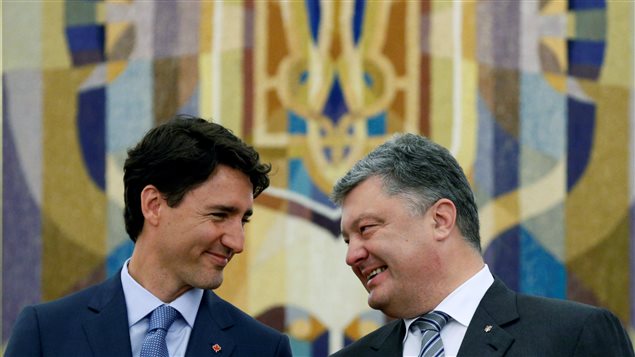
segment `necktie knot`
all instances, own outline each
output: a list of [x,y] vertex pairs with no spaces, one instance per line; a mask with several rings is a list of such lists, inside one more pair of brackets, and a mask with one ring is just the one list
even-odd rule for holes
[[179,312],[171,306],[165,305],[161,305],[154,310],[150,316],[149,331],[160,329],[167,331],[172,324],[177,318],[179,316]]
[[177,310],[167,305],[162,305],[158,307],[151,313],[150,318],[149,327],[143,342],[140,353],[140,357],[169,357],[166,340],[167,331],[180,314]]
[[440,334],[441,330],[449,320],[450,316],[443,312],[439,311],[432,311],[416,319],[411,326],[411,329],[419,329],[422,335],[421,340],[421,347],[419,357],[440,357],[444,356],[444,349]]
[[449,320],[450,316],[444,312],[438,311],[432,311],[420,317],[411,325],[416,328],[417,328],[423,332],[426,330],[431,330],[436,332],[440,332],[441,330]]

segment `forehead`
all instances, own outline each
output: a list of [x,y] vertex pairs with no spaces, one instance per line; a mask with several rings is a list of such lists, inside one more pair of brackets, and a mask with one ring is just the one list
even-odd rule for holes
[[350,190],[346,195],[342,201],[342,210],[353,205],[362,199],[367,198],[371,198],[374,196],[372,195],[381,194],[382,196],[386,196],[381,178],[376,176],[372,176],[362,181]]
[[241,171],[224,165],[219,165],[212,173],[208,179],[199,186],[192,190],[189,194],[205,202],[233,202],[236,204],[247,205],[251,206],[253,199],[253,186],[248,176]]
[[342,225],[349,224],[351,220],[355,219],[362,214],[377,211],[384,206],[385,201],[397,198],[387,195],[383,189],[382,180],[378,177],[372,177],[363,181],[351,190],[346,196],[342,202]]

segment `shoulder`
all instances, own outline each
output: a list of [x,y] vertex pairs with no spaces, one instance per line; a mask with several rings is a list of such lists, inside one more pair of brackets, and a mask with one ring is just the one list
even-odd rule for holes
[[58,299],[25,307],[23,313],[36,315],[39,318],[57,318],[65,320],[73,319],[73,314],[86,308],[94,297],[96,292],[100,290],[103,284],[101,284],[95,285]]
[[533,314],[539,314],[545,316],[550,316],[554,319],[563,319],[563,323],[582,323],[586,320],[595,316],[614,316],[611,312],[603,308],[568,300],[529,295],[517,293],[517,306],[520,315],[524,317]]
[[614,314],[606,309],[570,300],[551,298],[515,292],[506,287],[501,281],[491,287],[492,295],[487,294],[484,298],[489,300],[483,304],[493,316],[518,316],[523,324],[532,323],[540,324],[545,328],[556,329],[581,327],[585,324],[596,319],[612,324],[616,323],[621,326],[620,322]]
[[[399,327],[404,325],[401,319],[397,319],[381,327],[346,346],[337,352],[331,355],[333,357],[346,357],[344,356],[359,357],[374,353],[378,347],[388,347],[388,345],[394,345],[400,352],[401,340],[402,336],[399,336],[400,332]],[[392,351],[392,354],[396,353],[398,351]],[[401,337],[398,339],[395,337],[397,336]],[[398,345],[394,343],[398,341]]]
[[614,313],[604,308],[590,305],[569,300],[556,299],[522,294],[518,294],[517,303],[520,317],[527,319],[539,317],[551,326],[565,326],[569,328],[573,328],[577,326],[585,329],[604,330],[608,329],[614,331],[623,329],[621,322]]
[[276,326],[278,330],[263,323],[227,301],[223,299],[211,291],[208,291],[210,299],[212,302],[214,310],[223,309],[230,317],[233,321],[236,328],[247,331],[252,335],[266,337],[280,337],[282,334],[279,330],[283,330],[285,326]]
[[491,315],[497,317],[502,322],[513,320],[518,317],[525,321],[553,322],[554,326],[561,326],[565,324],[577,325],[583,322],[591,316],[615,316],[606,309],[569,300],[544,297],[516,292],[510,289],[501,281],[497,279],[485,295],[479,306],[488,311]]
[[[63,337],[67,338],[72,335],[76,336],[81,333],[81,321],[94,294],[98,290],[98,286],[94,286],[68,296],[49,302],[27,306],[19,314],[11,330],[11,336],[7,344],[6,356],[40,355],[41,349],[49,342]],[[60,330],[60,326],[65,327]]]
[[559,336],[559,341],[572,341],[573,355],[606,355],[633,356],[634,354],[631,340],[618,317],[607,309],[572,301],[547,298],[518,294],[518,307],[522,320],[533,322],[535,326],[541,327],[543,332],[548,330]]
[[500,284],[492,290],[495,294],[489,295],[486,309],[491,316],[506,317],[497,322],[502,323],[505,330],[517,339],[515,343],[516,348],[524,348],[529,351],[535,351],[538,346],[546,351],[560,351],[564,355],[571,353],[575,355],[615,355],[634,356],[631,341],[617,316],[607,309],[577,302],[568,300],[542,297],[513,292]]
[[91,314],[101,307],[116,301],[116,297],[123,299],[123,293],[118,275],[109,279],[99,284],[91,286],[67,296],[51,301],[25,307],[17,318],[14,329],[35,324],[41,331],[47,331],[50,329],[55,332],[60,324],[67,326],[72,326],[78,323],[87,314]]

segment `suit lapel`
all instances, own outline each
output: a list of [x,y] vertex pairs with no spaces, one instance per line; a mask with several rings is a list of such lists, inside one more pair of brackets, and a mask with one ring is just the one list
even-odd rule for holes
[[372,352],[369,353],[368,356],[391,356],[402,355],[403,347],[402,342],[405,331],[405,327],[403,322],[401,319],[397,319],[379,330],[377,334],[367,342]]
[[[232,354],[236,344],[230,332],[231,328],[234,324],[233,319],[219,297],[212,292],[205,290],[191,334],[185,356],[195,356],[199,357],[210,356],[226,357]],[[215,346],[217,351],[213,350]]]
[[83,323],[83,327],[94,356],[132,356],[130,341],[126,304],[120,278],[120,274],[115,274],[113,277],[96,287],[96,291],[88,305],[88,314]]
[[514,341],[514,337],[505,331],[504,326],[517,320],[519,317],[516,307],[516,294],[505,286],[500,280],[496,279],[492,285],[488,290],[481,301],[469,325],[457,356],[503,356]]

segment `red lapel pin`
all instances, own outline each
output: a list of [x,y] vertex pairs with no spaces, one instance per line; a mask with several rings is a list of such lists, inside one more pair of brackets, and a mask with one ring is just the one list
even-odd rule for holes
[[217,353],[221,351],[221,346],[219,344],[215,344],[212,346],[212,350],[213,349],[215,353]]

